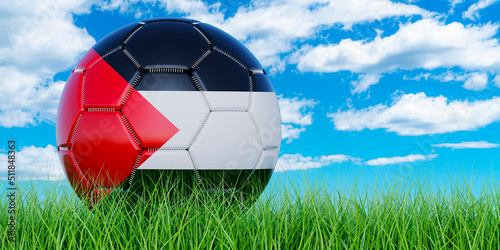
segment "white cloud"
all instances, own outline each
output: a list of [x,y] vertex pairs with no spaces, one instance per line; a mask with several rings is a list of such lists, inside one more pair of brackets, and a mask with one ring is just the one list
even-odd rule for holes
[[390,72],[398,69],[409,70],[421,68],[430,69],[455,66],[471,70],[500,72],[500,43],[494,36],[498,33],[499,24],[486,24],[478,26],[468,26],[455,22],[448,24],[432,19],[423,19],[416,22],[402,25],[396,33],[387,37],[377,37],[369,42],[344,39],[337,44],[331,45],[319,45],[314,47],[308,46],[296,54],[298,69],[302,71],[321,72],[335,72],[343,70],[349,70],[356,73],[379,74]]
[[493,4],[499,0],[479,0],[478,2],[473,4],[469,7],[467,11],[463,12],[462,15],[464,19],[467,18],[473,20],[475,20],[480,17],[480,16],[478,12],[483,9]]
[[485,89],[487,85],[488,81],[488,75],[485,73],[472,73],[468,78],[464,84],[463,86],[465,89],[479,91]]
[[431,97],[427,97],[423,92],[415,94],[408,94],[397,97],[390,106],[380,104],[359,110],[351,109],[344,111],[339,110],[334,113],[327,114],[332,120],[337,130],[348,131],[360,131],[364,129],[377,129],[382,128],[388,131],[407,136],[413,135],[437,134],[450,132],[474,130],[500,120],[500,97],[493,97],[492,99],[473,101],[449,101],[445,96]]
[[352,95],[353,94],[358,93],[361,93],[365,91],[372,85],[377,84],[382,76],[377,74],[362,74],[364,75],[359,75],[358,80],[356,81],[351,82],[351,85],[355,88],[351,90]]
[[494,84],[495,82],[496,87],[500,88],[500,75],[496,75],[494,79],[493,80]]
[[[25,180],[30,179],[35,179],[52,180],[65,178],[64,170],[62,169],[56,148],[52,145],[48,145],[44,148],[31,146],[23,147],[20,152],[16,152],[16,178]],[[7,176],[7,154],[0,154],[2,161],[0,171],[0,175],[4,177]]]
[[[265,1],[255,0],[239,8],[234,15],[224,19],[224,13],[220,3],[210,4],[197,0],[147,0],[146,3],[150,5],[157,5],[168,13],[179,13],[191,18],[217,26],[221,28],[245,43],[266,68],[271,66],[271,72],[282,71],[285,67],[287,55],[295,49],[294,42],[317,36],[317,32],[339,24],[348,30],[353,24],[393,17],[417,15],[429,16],[434,15],[414,5],[392,2],[388,0],[355,0],[351,1],[335,0],[295,0],[291,1],[279,0]],[[134,5],[138,0],[112,0],[105,5],[103,9],[121,9],[128,8],[128,12],[136,12],[140,5]]]
[[298,138],[301,132],[303,132],[307,129],[305,127],[312,124],[313,119],[312,118],[313,112],[311,111],[313,107],[318,103],[311,99],[299,99],[298,97],[290,98],[285,98],[281,95],[279,95],[278,100],[280,108],[282,123],[282,139],[287,139],[287,143],[289,143],[293,140]]
[[54,122],[58,100],[65,82],[53,81],[54,75],[69,68],[76,63],[77,58],[95,42],[85,29],[77,27],[73,24],[73,13],[88,13],[90,5],[86,1],[80,0],[71,0],[59,1],[28,0],[24,1],[1,1],[0,6],[0,29],[2,34],[0,38],[0,86],[1,90],[0,95],[2,101],[0,105],[0,126],[8,127],[35,124],[40,121]]
[[308,156],[306,157],[300,154],[283,154],[279,159],[275,171],[280,172],[296,170],[305,170],[313,168],[319,168],[331,165],[335,163],[342,163],[348,161],[353,161],[357,162],[360,159],[345,155],[341,154],[324,156],[312,157]]
[[455,149],[480,148],[496,148],[500,146],[500,144],[485,142],[487,141],[468,141],[470,142],[452,143],[448,143],[434,144],[431,146],[436,147],[445,147]]
[[368,165],[375,166],[379,166],[392,164],[396,164],[412,162],[428,160],[431,160],[437,158],[437,154],[425,155],[416,154],[412,154],[412,155],[405,156],[401,157],[401,156],[386,158],[385,157],[381,158],[374,159],[364,162]]

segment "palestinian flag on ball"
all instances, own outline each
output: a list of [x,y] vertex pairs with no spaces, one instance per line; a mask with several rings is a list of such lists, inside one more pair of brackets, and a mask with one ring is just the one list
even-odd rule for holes
[[229,192],[240,191],[258,196],[267,183],[274,169],[279,153],[281,130],[281,123],[277,97],[266,73],[254,56],[238,41],[226,33],[210,25],[187,19],[155,19],[124,26],[104,38],[85,54],[69,77],[61,98],[56,125],[59,154],[69,180],[79,197],[94,204],[111,191],[126,191],[141,199],[148,199],[145,194],[154,187],[162,189],[161,193],[184,192],[188,194],[196,185],[207,192]]

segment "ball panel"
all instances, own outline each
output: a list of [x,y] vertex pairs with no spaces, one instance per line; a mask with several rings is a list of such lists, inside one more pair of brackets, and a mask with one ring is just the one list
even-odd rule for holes
[[85,177],[91,184],[98,185],[102,187],[114,187],[121,183],[124,179],[132,173],[136,160],[142,149],[136,143],[123,122],[120,112],[84,112],[76,131],[72,148],[76,161],[79,165]]
[[213,170],[199,169],[198,172],[202,184],[201,188],[205,191],[236,191],[243,186],[243,185],[250,176],[253,170],[252,169],[236,170]]
[[196,67],[193,73],[207,91],[250,91],[249,75],[247,70],[246,70],[233,60],[219,52],[213,51]]
[[254,169],[255,166],[260,156],[262,149],[258,133],[250,116],[247,112],[211,112],[204,126],[189,150],[197,169],[216,169],[220,170],[243,169]]
[[58,146],[63,147],[71,147],[71,138],[72,132],[76,122],[77,117],[81,114],[84,110],[82,102],[82,96],[81,92],[84,73],[75,72],[71,74],[64,88],[59,104],[58,108],[58,112],[56,124],[56,134],[57,142]]
[[86,75],[83,83],[84,95],[84,104],[85,108],[112,108],[117,109],[121,108],[123,100],[124,100],[127,93],[132,86],[124,79],[104,60],[100,60],[86,72]]
[[180,202],[179,198],[188,198],[193,191],[193,187],[195,187],[196,179],[195,171],[191,170],[161,170],[137,169],[129,189],[132,192],[146,199],[150,198],[166,196],[175,202]]
[[272,175],[273,171],[272,169],[256,169],[248,180],[247,183],[245,183],[243,187],[238,190],[247,196],[245,198],[250,200],[250,202],[255,201],[260,195],[264,190],[268,183]]
[[97,43],[92,47],[101,57],[112,51],[117,49],[121,49],[124,43],[128,37],[142,25],[138,23],[133,23],[128,25],[124,26],[109,34],[103,38]]
[[191,79],[189,75],[184,73],[145,73],[141,78],[135,87],[136,90],[150,90],[179,91],[198,91],[194,83]]
[[191,144],[207,117],[210,111],[201,92],[199,91],[139,91],[139,93],[159,111],[166,118],[180,130],[169,140],[162,146],[162,149],[187,149]]
[[278,103],[277,98],[274,92],[251,92],[251,98],[249,112],[252,116],[258,129],[262,142],[264,149],[279,148],[281,141],[281,119],[279,107]]
[[89,201],[90,197],[90,192],[92,191],[92,187],[87,181],[80,171],[72,155],[71,150],[60,150],[59,153],[60,160],[62,164],[64,170],[70,184],[75,191],[78,197],[83,201]]
[[278,159],[279,152],[279,148],[275,148],[277,149],[271,149],[263,150],[260,158],[259,161],[256,166],[256,169],[274,169],[277,161]]
[[144,98],[139,92],[134,89],[132,89],[130,94],[122,109],[122,111],[140,143],[141,147],[146,148],[159,148],[175,135],[180,130]]
[[197,21],[192,19],[184,18],[175,18],[171,17],[167,18],[163,17],[164,18],[157,18],[147,19],[140,22],[146,23],[161,22],[179,22],[192,23],[199,22]]
[[254,74],[251,74],[252,84],[252,91],[257,92],[275,92],[270,80],[268,76],[264,74],[258,73]]
[[140,73],[140,71],[132,62],[122,50],[117,50],[119,51],[114,52],[103,58],[111,68],[123,78],[127,82],[132,85],[134,81]]
[[205,35],[211,42],[215,49],[218,49],[225,52],[229,54],[240,61],[247,69],[252,70],[263,70],[262,66],[249,50],[235,38],[223,31],[211,25],[203,23],[199,23],[194,26],[202,31]]
[[138,169],[180,169],[193,170],[195,169],[193,165],[189,154],[187,150],[160,150],[153,153],[147,160],[140,164]]
[[98,203],[111,193],[114,190],[110,189],[103,189],[97,188],[92,191],[92,199],[91,197],[92,204],[96,204]]
[[91,48],[82,58],[78,63],[74,69],[87,70],[93,63],[101,58],[99,54]]
[[177,67],[190,68],[210,47],[201,34],[188,23],[176,22],[153,22],[146,25],[136,32],[125,46],[125,49],[130,52],[143,68],[168,67]]
[[246,111],[248,110],[250,97],[250,92],[234,92],[224,91],[220,92],[212,91],[205,91],[204,94],[210,107],[211,111],[231,110]]

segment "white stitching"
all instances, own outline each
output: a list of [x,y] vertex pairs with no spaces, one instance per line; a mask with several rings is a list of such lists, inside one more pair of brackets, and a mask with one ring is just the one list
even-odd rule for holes
[[153,152],[160,151],[178,151],[187,150],[185,149],[176,149],[160,148],[148,148],[145,150]]
[[218,49],[214,49],[218,52],[224,55],[232,60],[238,64],[246,70],[248,71],[248,69],[238,60],[227,53]]
[[81,116],[79,116],[75,125],[75,127],[72,134],[71,141],[71,145],[73,146],[74,139],[76,132],[77,129],[82,116],[83,116],[83,112],[82,114],[79,115]]
[[127,56],[133,63],[137,68],[141,68],[141,66],[131,54],[125,49],[123,49],[123,51]]
[[194,65],[190,67],[193,69],[194,69],[209,55],[211,51],[209,50],[208,50],[193,64]]
[[94,112],[108,112],[117,111],[113,108],[88,108],[87,111]]
[[211,44],[210,40],[206,37],[204,33],[195,26],[193,24],[193,26],[203,37],[207,42],[210,46]]
[[128,42],[134,34],[144,26],[144,23],[143,25],[139,27],[128,36],[130,37],[126,37],[128,38],[124,41],[123,45],[125,45],[127,42],[128,44]]
[[186,69],[178,68],[151,68],[149,69],[145,69],[150,73],[182,73],[186,72]]
[[130,125],[125,116],[125,115],[122,114],[122,119],[124,122],[129,132],[135,141],[138,146],[140,146],[140,142],[139,142]]
[[194,83],[195,84],[199,91],[203,91],[203,90],[197,79],[193,74],[191,77],[191,78]]
[[135,161],[133,172],[131,173],[131,177],[129,181],[129,185],[132,185],[133,180],[135,175],[136,169],[137,171],[138,166],[141,156],[141,154],[139,154],[137,160],[136,158],[136,163]]
[[188,153],[189,155],[194,168],[195,173],[197,181],[200,183],[198,184],[202,184],[202,181],[195,163],[190,152],[189,151],[188,149]]
[[77,168],[85,180],[89,185],[92,185],[85,176],[83,172],[79,166],[78,161],[77,163],[76,159],[72,151],[71,154],[71,155],[74,161]]
[[248,112],[248,114],[249,114],[256,129],[258,133],[259,140],[261,144],[262,148],[264,148],[263,140],[262,140],[259,128],[257,125],[255,120],[252,114],[253,113]]
[[211,112],[248,112],[247,110],[243,109],[214,109],[216,110],[211,110]]

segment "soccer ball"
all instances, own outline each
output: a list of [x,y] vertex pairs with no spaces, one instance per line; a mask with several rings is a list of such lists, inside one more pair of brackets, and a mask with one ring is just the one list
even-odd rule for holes
[[148,193],[152,187],[164,189],[159,194],[181,193],[188,196],[196,187],[203,192],[238,192],[247,196],[258,197],[270,179],[277,161],[281,140],[281,119],[276,95],[267,74],[254,56],[236,39],[216,27],[190,19],[174,18],[150,19],[124,26],[105,37],[86,53],[70,75],[62,94],[57,115],[56,132],[59,156],[70,183],[79,197],[92,207],[113,191],[124,191],[144,200],[149,200]]

